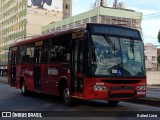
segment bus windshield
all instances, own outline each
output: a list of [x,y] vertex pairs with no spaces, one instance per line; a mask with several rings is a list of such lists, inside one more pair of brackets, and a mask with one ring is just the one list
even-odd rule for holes
[[126,38],[113,37],[105,35],[91,35],[91,45],[89,57],[88,62],[90,70],[89,70],[91,75],[98,75],[117,76],[136,76],[134,77],[138,76],[140,77],[145,76],[143,52],[143,42],[139,40],[135,40]]

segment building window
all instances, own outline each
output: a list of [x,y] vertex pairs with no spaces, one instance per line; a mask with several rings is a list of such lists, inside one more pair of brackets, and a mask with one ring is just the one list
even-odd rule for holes
[[52,28],[51,31],[55,31],[55,28]]
[[89,22],[89,18],[85,19],[83,19],[82,22],[84,24]]
[[155,61],[156,59],[156,57],[154,56],[152,56],[152,61]]
[[147,60],[147,56],[145,56],[145,60]]
[[81,21],[77,21],[76,23],[75,21],[75,25],[77,25],[81,24]]
[[70,5],[69,4],[65,4],[65,9],[70,9]]
[[69,27],[73,27],[74,25],[75,24],[72,23],[68,24]]
[[95,17],[91,17],[91,23],[97,23],[97,16],[93,16]]
[[56,31],[58,31],[62,28],[60,27],[58,27],[57,26]]
[[64,30],[67,26],[68,25],[63,25],[62,27]]
[[127,25],[128,27],[132,27],[132,19],[127,19]]
[[106,23],[106,16],[101,16],[101,23],[104,24]]
[[69,18],[70,17],[70,13],[65,13],[64,18]]

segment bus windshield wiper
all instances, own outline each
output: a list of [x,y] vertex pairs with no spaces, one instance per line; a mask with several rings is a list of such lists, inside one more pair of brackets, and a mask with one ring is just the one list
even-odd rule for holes
[[113,43],[111,39],[105,34],[103,35],[108,44],[109,44],[114,51],[118,49],[115,47],[115,43]]
[[130,47],[132,51],[133,55],[134,53],[134,41],[135,40],[131,39]]

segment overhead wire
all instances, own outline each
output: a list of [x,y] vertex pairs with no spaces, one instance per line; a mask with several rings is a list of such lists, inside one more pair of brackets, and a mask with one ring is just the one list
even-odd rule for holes
[[155,12],[157,13],[154,13],[143,15],[143,20],[149,20],[160,19],[160,12]]

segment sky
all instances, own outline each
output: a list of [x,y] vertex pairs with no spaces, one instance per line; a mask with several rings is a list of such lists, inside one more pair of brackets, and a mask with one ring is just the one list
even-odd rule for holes
[[[141,12],[143,13],[142,28],[142,34],[145,45],[147,43],[151,43],[155,45],[160,45],[160,43],[158,43],[157,36],[160,29],[160,0],[118,0],[118,2],[124,2],[126,6],[128,9],[132,9],[136,11],[137,12]],[[96,0],[72,0],[73,2],[73,6],[72,10],[74,16],[75,15],[82,13],[91,9],[92,9],[93,6]],[[112,5],[114,0],[107,0],[107,4],[110,6]]]

